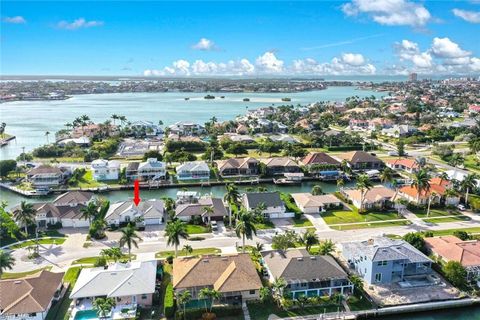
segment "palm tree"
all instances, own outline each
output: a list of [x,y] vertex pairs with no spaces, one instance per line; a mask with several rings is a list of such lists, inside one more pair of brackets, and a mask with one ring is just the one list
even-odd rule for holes
[[319,242],[319,240],[317,236],[314,232],[306,230],[301,239],[302,243],[305,244],[306,250],[309,252],[312,246],[318,244]]
[[191,255],[193,253],[193,249],[191,245],[186,244],[186,245],[183,246],[183,251],[185,251],[186,255]]
[[253,239],[253,234],[257,235],[256,234],[256,228],[253,222],[253,215],[247,212],[243,211],[239,214],[238,220],[237,218],[235,229],[237,236],[237,237],[242,238],[242,252],[245,253],[245,239]]
[[116,114],[112,114],[111,119],[113,119],[113,123],[115,126],[116,122],[115,121],[119,119],[119,116]]
[[463,164],[465,160],[462,154],[458,153],[453,153],[449,161],[449,164],[455,168],[454,172],[455,171],[456,172],[457,167]]
[[323,193],[322,187],[319,185],[314,185],[311,192],[313,196],[314,195],[322,195]]
[[14,211],[14,219],[22,225],[24,226],[25,234],[28,235],[28,225],[32,224],[34,222],[36,214],[33,204],[29,203],[25,201],[21,201],[20,207],[18,210]]
[[116,262],[123,257],[123,255],[120,248],[118,247],[114,247],[112,248],[104,249],[100,251],[101,256],[114,261],[115,262]]
[[357,177],[356,188],[360,190],[361,194],[359,195],[361,196],[360,203],[360,212],[363,212],[364,199],[366,194],[373,186],[372,182],[371,182],[369,177],[365,174],[362,174]]
[[287,284],[286,280],[283,278],[275,278],[271,286],[272,294],[273,297],[276,301],[279,308],[281,305],[284,293],[284,289],[286,288]]
[[137,249],[138,247],[137,239],[141,241],[141,239],[136,232],[136,229],[129,223],[126,227],[121,229],[121,233],[122,235],[119,241],[119,243],[120,247],[124,247],[126,244],[128,249],[129,259],[131,262],[131,253],[132,243]]
[[343,178],[344,177],[341,177],[337,179],[336,184],[337,182],[337,186],[341,191],[344,186],[345,186],[345,182]]
[[96,310],[97,314],[100,319],[105,318],[107,318],[107,316],[116,305],[115,300],[112,298],[96,298],[93,302],[93,306],[94,310]]
[[49,138],[48,138],[50,134],[49,130],[48,132],[47,130],[45,133],[47,144],[49,143]]
[[92,220],[96,218],[98,214],[99,205],[98,204],[96,201],[91,201],[84,207],[80,210],[81,214],[81,218],[82,218],[89,221],[89,224],[91,224]]
[[237,206],[238,207],[239,202],[240,204],[240,194],[237,187],[233,184],[228,184],[226,187],[226,191],[227,191],[224,197],[224,199],[228,204],[232,205],[232,204]]
[[393,179],[394,173],[392,169],[388,167],[386,167],[382,172],[380,175],[380,179],[382,183],[389,183],[391,184],[394,179],[394,177]]
[[327,255],[334,251],[335,247],[335,244],[330,240],[325,240],[320,243],[319,250],[319,254],[322,255]]
[[[220,298],[221,296],[219,292],[217,290],[208,288],[204,288],[200,290],[199,295],[198,295],[200,299],[205,299],[205,304],[206,312],[210,314],[213,307],[214,300],[216,300]],[[207,300],[210,300],[210,308],[207,308]]]
[[442,185],[444,181],[449,181],[450,179],[449,175],[445,172],[443,172],[439,175],[440,181],[440,185]]
[[411,187],[415,187],[417,190],[417,204],[419,204],[420,196],[420,194],[423,192],[427,193],[426,192],[430,190],[430,177],[429,172],[424,169],[422,169],[415,173],[411,185]]
[[468,199],[470,190],[473,190],[477,185],[476,180],[479,179],[478,175],[474,174],[468,174],[461,183],[461,188],[464,193],[465,191],[465,204],[468,208]]
[[0,278],[6,268],[7,269],[12,270],[15,263],[15,259],[11,254],[10,252],[5,252],[7,251],[0,250]]
[[427,213],[427,217],[429,217],[431,204],[432,200],[436,198],[437,197],[437,193],[435,192],[431,192],[429,197],[428,200]]
[[206,214],[208,219],[208,223],[211,224],[211,216],[214,212],[214,210],[213,206],[204,206],[203,209],[204,214]]
[[191,299],[191,295],[190,291],[186,290],[183,291],[177,294],[177,303],[183,306],[183,314],[185,320],[186,318],[186,306]]
[[167,245],[174,245],[175,249],[175,257],[178,257],[178,246],[180,243],[180,238],[187,239],[188,239],[188,232],[187,234],[185,223],[179,220],[175,220],[168,222],[166,227],[165,229],[165,233],[167,237]]

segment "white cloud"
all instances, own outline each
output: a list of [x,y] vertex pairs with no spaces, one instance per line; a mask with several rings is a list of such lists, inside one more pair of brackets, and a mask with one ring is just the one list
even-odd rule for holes
[[399,25],[404,25],[418,27],[425,26],[432,18],[430,13],[422,4],[411,2],[407,0],[353,0],[342,5],[342,11],[348,16],[357,16],[362,14],[366,14],[379,24],[392,26]]
[[473,23],[480,23],[480,12],[463,10],[454,8],[452,11],[454,15],[468,22]]
[[193,49],[203,51],[211,51],[217,48],[214,42],[213,41],[206,38],[201,38],[196,44],[192,46]]
[[302,60],[294,60],[290,69],[291,73],[295,74],[310,75],[316,74],[319,75],[347,75],[370,74],[376,74],[376,67],[369,63],[368,64],[362,54],[346,53],[334,58],[328,63],[320,63],[310,57]]
[[94,20],[88,21],[83,18],[78,18],[71,22],[65,21],[60,21],[57,25],[58,28],[69,30],[75,30],[83,28],[87,28],[101,26],[105,23],[102,21],[96,21]]
[[421,53],[417,43],[407,40],[403,40],[399,43],[396,43],[395,46],[396,52],[399,57],[401,61],[409,61],[413,63],[415,67],[420,68],[428,68],[432,67],[432,56],[427,52]]
[[265,52],[264,54],[260,56],[256,59],[255,63],[257,67],[261,72],[268,73],[280,73],[285,70],[284,69],[284,61],[278,59],[273,52]]
[[4,23],[19,24],[25,24],[27,22],[25,18],[21,16],[13,16],[11,17],[6,17],[2,19]]
[[436,56],[442,58],[456,58],[465,57],[471,55],[471,52],[461,49],[459,45],[448,38],[439,38],[435,37],[433,40],[432,49],[432,53]]
[[348,53],[344,53],[346,54],[342,54],[342,60],[346,63],[353,66],[360,66],[364,64],[365,62],[364,56],[360,54]]

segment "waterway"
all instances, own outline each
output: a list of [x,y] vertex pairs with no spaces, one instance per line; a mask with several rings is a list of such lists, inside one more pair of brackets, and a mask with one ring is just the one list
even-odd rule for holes
[[[357,95],[363,97],[374,95],[378,97],[386,94],[367,90],[358,90],[354,86],[348,87],[330,87],[325,90],[291,93],[209,93],[216,96],[216,99],[204,99],[205,93],[185,93],[177,92],[155,93],[122,93],[78,95],[66,100],[54,101],[19,101],[0,104],[0,117],[6,124],[6,132],[16,136],[16,140],[12,141],[9,145],[0,149],[0,159],[14,158],[19,155],[24,147],[27,152],[47,142],[47,138],[52,141],[55,132],[65,128],[65,124],[84,114],[88,115],[93,122],[102,122],[110,118],[112,114],[124,115],[128,121],[147,120],[154,122],[161,120],[167,125],[180,121],[189,120],[204,124],[213,116],[221,121],[234,119],[237,115],[244,114],[247,109],[254,109],[265,106],[287,104],[280,99],[287,97],[291,99],[290,105],[305,104],[321,101],[343,101],[348,97]],[[44,135],[47,131],[51,133],[48,137]],[[249,97],[249,102],[242,101]]]
[[472,307],[458,308],[453,308],[448,310],[428,311],[427,312],[404,314],[392,316],[372,318],[372,319],[393,320],[480,320],[480,306],[470,306]]

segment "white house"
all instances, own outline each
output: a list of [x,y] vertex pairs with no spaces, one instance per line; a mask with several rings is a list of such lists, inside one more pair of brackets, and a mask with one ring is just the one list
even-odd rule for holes
[[164,180],[166,177],[166,166],[165,162],[161,162],[154,158],[148,158],[146,162],[143,162],[138,165],[137,175],[140,180]]
[[291,194],[298,208],[304,213],[310,213],[310,214],[323,212],[331,208],[336,208],[342,206],[342,202],[338,198],[331,194],[321,195],[313,195],[310,193],[293,193]]
[[277,192],[259,192],[257,193],[245,193],[242,197],[242,203],[246,209],[250,211],[255,209],[260,206],[264,206],[264,209],[262,211],[263,215],[268,218],[290,218],[294,216],[294,212],[287,212],[284,204]]
[[186,162],[176,167],[177,179],[180,180],[192,180],[194,179],[199,180],[210,179],[210,170],[208,164],[204,161],[193,161],[191,162]]
[[143,225],[158,225],[163,223],[165,210],[163,201],[152,199],[150,200],[143,200],[136,206],[132,200],[118,202],[111,204],[109,209],[105,217],[105,219],[109,225],[118,225],[130,222],[143,221]]
[[109,180],[118,180],[120,172],[120,162],[113,160],[110,161],[102,159],[96,159],[91,164],[91,168],[94,179],[98,181]]

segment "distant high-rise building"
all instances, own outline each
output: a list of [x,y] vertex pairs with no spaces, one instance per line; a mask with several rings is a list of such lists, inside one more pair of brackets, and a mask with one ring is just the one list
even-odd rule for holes
[[410,73],[409,76],[409,81],[417,81],[417,73]]

